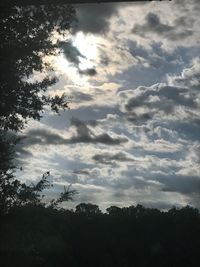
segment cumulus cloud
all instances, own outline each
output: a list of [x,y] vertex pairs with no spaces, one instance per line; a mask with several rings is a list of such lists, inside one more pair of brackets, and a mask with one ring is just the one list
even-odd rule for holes
[[169,83],[174,84],[175,84],[178,86],[182,86],[190,88],[199,90],[200,88],[200,57],[199,57],[192,59],[192,63],[189,68],[185,68],[179,76],[174,76],[168,77]]
[[[126,102],[124,109],[127,111],[128,117],[132,122],[137,122],[138,119],[144,122],[153,118],[156,120],[163,119],[159,122],[162,128],[166,126],[172,130],[178,131],[183,138],[193,140],[199,140],[199,131],[200,105],[199,76],[200,72],[199,65],[199,58],[195,58],[190,66],[184,69],[180,75],[168,76],[169,85],[164,84],[154,85],[154,89],[145,87],[146,88],[137,88],[136,93],[134,93],[134,89],[131,93],[135,97],[131,97]],[[143,107],[144,112],[139,113],[135,112],[139,107]],[[159,89],[155,89],[157,85]]]
[[148,13],[148,14],[145,19],[146,21],[147,22],[143,25],[139,26],[140,25],[135,25],[132,31],[136,33],[139,33],[151,31],[158,33],[162,33],[171,31],[171,30],[175,28],[166,24],[161,23],[160,20],[159,16],[153,13]]
[[71,137],[68,141],[70,143],[101,143],[107,145],[118,145],[120,144],[129,141],[125,138],[119,137],[113,137],[106,133],[100,133],[102,134],[95,133],[92,129],[87,126],[89,125],[96,126],[95,122],[88,122],[86,123],[82,121],[76,119],[76,120],[73,119],[71,123],[76,129],[76,135]]
[[94,120],[86,121],[82,121],[78,119],[72,117],[71,122],[71,127],[75,127],[76,133],[74,134],[69,138],[64,138],[60,135],[51,131],[44,129],[33,129],[29,130],[23,138],[25,138],[25,142],[24,145],[28,146],[32,146],[37,144],[42,145],[63,145],[79,143],[89,143],[93,144],[100,143],[107,145],[120,145],[120,144],[128,141],[128,139],[119,136],[115,137],[111,136],[107,133],[97,133],[99,132],[93,130],[92,128],[96,127],[98,123]]
[[132,32],[139,35],[144,36],[147,34],[155,33],[156,34],[164,37],[171,40],[171,41],[175,41],[183,39],[190,37],[193,33],[193,31],[189,29],[186,28],[186,23],[185,18],[182,17],[176,20],[175,21],[174,25],[169,25],[166,23],[161,22],[160,17],[156,14],[151,12],[150,11],[145,18],[145,22],[142,26],[137,24],[133,27]]
[[[123,109],[127,114],[129,120],[134,122],[140,121],[140,120],[144,121],[155,118],[161,118],[164,114],[165,116],[177,114],[177,118],[182,118],[190,116],[187,112],[187,108],[196,109],[197,111],[198,106],[196,102],[196,95],[189,94],[189,89],[182,88],[169,86],[161,84],[157,84],[159,85],[154,85],[150,87],[140,87],[136,89],[123,92],[119,94],[122,99],[123,105]],[[177,111],[181,108],[181,112]]]
[[107,32],[109,28],[109,21],[110,19],[113,14],[117,14],[117,8],[119,6],[115,3],[113,3],[105,4],[86,4],[77,6],[77,8],[78,26],[77,30],[80,30],[86,33],[101,34]]

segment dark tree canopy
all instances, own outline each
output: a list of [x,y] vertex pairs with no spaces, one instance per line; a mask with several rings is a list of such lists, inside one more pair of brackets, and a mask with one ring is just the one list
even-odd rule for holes
[[94,204],[90,203],[80,203],[80,204],[76,206],[76,212],[82,214],[86,216],[92,216],[101,214],[101,212],[98,206]]
[[[140,205],[120,208],[115,207],[115,214],[105,213],[101,212],[98,205],[82,203],[76,207],[76,211],[68,210],[56,210],[49,207],[28,205],[12,209],[11,213],[4,216],[0,223],[0,262],[2,267],[28,267],[68,267],[136,267],[199,267],[200,243],[200,215],[198,210],[188,206],[181,208],[172,208],[167,212],[163,212],[159,210],[146,208]],[[87,212],[91,208],[99,211],[97,216],[96,212]],[[111,206],[108,210],[114,210]]]
[[[72,25],[75,20],[75,9],[70,5],[61,6],[49,4],[50,5],[27,5],[19,7],[10,5],[5,6],[0,9],[0,89],[0,211],[4,213],[8,211],[12,206],[26,204],[30,202],[36,204],[40,203],[40,197],[39,192],[49,185],[48,184],[45,176],[35,185],[28,186],[20,182],[15,178],[14,174],[16,167],[13,161],[15,154],[15,146],[19,139],[9,131],[20,131],[25,125],[29,118],[39,120],[44,110],[45,106],[51,106],[49,107],[57,113],[61,107],[64,109],[68,107],[68,102],[65,96],[57,96],[53,97],[48,94],[48,88],[56,83],[56,78],[52,74],[52,68],[49,64],[45,63],[44,58],[59,53],[59,40],[52,39],[53,33],[57,32],[59,35],[66,36],[71,31]],[[55,206],[61,202],[70,199],[74,193],[72,189],[62,193],[59,199],[50,203]],[[37,80],[34,77],[34,72],[43,74],[41,79]]]
[[54,54],[58,51],[59,43],[52,40],[52,31],[63,33],[71,29],[71,25],[75,18],[75,9],[71,6],[59,6],[50,5],[46,6],[28,6],[20,8],[16,7],[4,9],[0,13],[0,37],[1,41],[0,48],[0,78],[1,82],[0,87],[0,128],[5,129],[17,130],[21,129],[28,118],[40,119],[45,105],[50,105],[52,109],[58,112],[58,107],[67,108],[66,98],[57,96],[53,98],[49,96],[46,92],[49,86],[53,85],[56,81],[55,77],[46,76],[43,80],[31,82],[27,80],[35,71],[39,72],[50,71],[50,66],[43,61],[44,56],[49,56]]

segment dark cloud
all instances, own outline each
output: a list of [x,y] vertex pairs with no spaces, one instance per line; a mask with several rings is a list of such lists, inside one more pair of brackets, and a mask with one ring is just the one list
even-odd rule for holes
[[200,195],[200,177],[198,176],[180,175],[176,175],[170,176],[172,175],[168,175],[164,176],[161,176],[156,179],[163,184],[162,190],[164,191],[171,192],[177,192],[188,195],[195,193],[199,193]]
[[76,126],[77,128],[86,127],[88,126],[86,125],[89,125],[95,127],[99,124],[98,123],[96,120],[90,120],[84,121],[74,117],[72,118],[71,119],[71,124],[72,126]]
[[85,58],[85,56],[81,54],[79,50],[74,46],[73,45],[71,42],[60,42],[60,46],[64,55],[68,61],[72,63],[76,66],[78,66],[80,62],[80,57]]
[[[132,193],[131,194],[135,194],[133,193],[135,189],[142,189],[144,190],[149,187],[153,185],[147,181],[149,180],[147,180],[136,177],[135,178],[133,174],[132,177],[126,177],[126,179],[121,178],[119,179],[113,179],[111,184],[114,189],[116,190],[114,194],[115,196],[120,198],[122,195],[126,196],[126,190],[128,190],[132,189]],[[131,193],[127,193],[129,194]]]
[[[79,118],[79,120],[86,121],[94,121],[104,119],[107,115],[108,114],[122,114],[122,113],[118,108],[116,105],[111,105],[109,106],[105,104],[103,106],[91,104],[90,106],[82,106],[76,109],[70,109],[66,111],[60,111],[59,117],[57,114],[49,114],[49,115],[42,118],[41,120],[44,124],[54,128],[58,130],[59,129],[65,129],[67,130],[70,125],[70,121],[72,117]],[[69,96],[72,97],[72,103],[73,101],[73,96],[74,92]],[[75,102],[80,101],[76,99],[76,93],[75,94]],[[96,98],[96,94],[90,96]],[[78,97],[79,95],[79,88],[76,92],[78,93]],[[84,97],[88,99],[87,93]],[[83,101],[87,101],[88,100],[83,100]],[[80,96],[81,98],[81,93]]]
[[118,145],[122,143],[127,141],[127,139],[123,138],[115,138],[111,137],[108,133],[96,134],[91,128],[91,127],[95,127],[98,125],[97,121],[93,120],[86,121],[82,121],[76,118],[72,118],[71,121],[71,126],[74,126],[76,129],[76,135],[68,139],[66,139],[59,135],[55,133],[48,131],[44,129],[39,129],[31,130],[27,132],[26,136],[24,136],[24,141],[21,147],[35,145],[37,144],[44,145],[63,145],[79,143],[101,143],[107,145]]
[[149,112],[148,113],[138,114],[135,112],[129,112],[127,115],[127,120],[134,123],[138,125],[142,125],[144,123],[148,120],[152,119],[153,117],[153,113]]
[[29,146],[37,144],[44,145],[48,145],[52,144],[53,145],[57,145],[66,144],[66,139],[65,139],[59,135],[46,130],[47,129],[32,129],[27,132],[26,136],[24,136],[24,142],[22,142],[25,146]]
[[100,34],[103,33],[107,32],[109,28],[109,19],[110,19],[112,15],[117,14],[117,10],[118,6],[116,3],[111,3],[107,4],[87,4],[81,5],[77,7],[78,27],[77,31],[78,30],[80,30],[86,33]]
[[130,157],[129,157],[124,153],[121,152],[121,153],[112,154],[108,153],[97,154],[93,156],[93,158],[97,163],[108,164],[112,164],[116,162],[116,161],[123,162],[129,162],[134,161],[134,159]]
[[156,32],[159,33],[167,32],[172,30],[173,28],[173,27],[166,24],[161,23],[160,19],[158,15],[153,13],[148,13],[146,17],[146,23],[147,31],[148,29]]
[[111,60],[108,56],[107,54],[106,56],[106,52],[102,50],[98,49],[100,50],[102,54],[100,56],[100,64],[106,67],[110,64]]
[[85,69],[83,70],[79,68],[80,60],[80,58],[86,58],[71,42],[64,42],[64,41],[59,43],[61,50],[63,53],[66,59],[76,67],[77,67],[79,74],[84,75],[90,76],[94,76],[97,75],[97,72],[95,68],[91,68]]
[[97,75],[97,72],[95,68],[87,68],[89,69],[85,69],[83,70],[79,69],[79,73],[82,75],[94,76]]
[[115,187],[119,186],[119,188],[127,189],[132,187],[137,188],[146,188],[150,186],[153,188],[157,188],[160,192],[174,192],[186,195],[186,196],[190,197],[194,194],[200,194],[200,176],[177,174],[176,172],[182,168],[180,167],[175,170],[175,166],[171,166],[170,169],[171,171],[167,170],[164,165],[161,172],[158,171],[158,169],[154,172],[151,167],[148,172],[131,168],[130,170],[120,173],[127,178],[125,179],[117,179],[115,183]]
[[110,136],[110,135],[106,133],[98,134],[94,133],[94,131],[89,127],[87,126],[91,126],[95,127],[96,126],[96,122],[92,121],[85,122],[77,119],[72,119],[71,121],[71,125],[76,127],[76,130],[77,134],[69,139],[68,142],[71,143],[100,143],[108,145],[118,145],[122,143],[127,141],[127,139],[123,138],[114,138]]
[[126,190],[130,190],[132,187],[134,195],[134,189],[139,189],[154,188],[154,191],[157,186],[157,192],[159,191],[162,195],[162,192],[174,193],[178,193],[182,194],[186,196],[192,200],[195,195],[195,197],[200,196],[200,176],[179,175],[166,173],[166,175],[160,174],[154,174],[150,172],[149,175],[146,172],[143,178],[141,175],[140,177],[134,176],[134,173],[131,175],[127,173],[126,179],[112,179],[112,185],[113,189],[117,189],[114,192],[115,196],[119,198],[123,196],[126,197],[130,192],[127,193]]
[[71,125],[76,127],[76,129],[77,135],[71,138],[71,142],[73,143],[84,142],[90,142],[92,134],[92,131],[89,127],[88,129],[87,123],[74,118],[71,121]]
[[114,138],[109,135],[110,134],[105,133],[99,134],[95,134],[91,127],[95,127],[97,126],[97,122],[93,120],[89,121],[85,121],[85,122],[75,118],[71,118],[71,126],[74,126],[76,129],[76,135],[68,139],[66,139],[57,134],[48,131],[44,129],[40,129],[30,130],[26,135],[26,137],[24,137],[25,142],[21,145],[23,146],[29,146],[37,144],[44,145],[62,145],[78,143],[100,143],[108,145],[115,145],[120,144],[127,141],[127,139],[123,138]]
[[109,135],[105,133],[104,134],[96,135],[95,135],[91,132],[90,134],[86,135],[85,133],[82,135],[79,134],[79,135],[72,137],[69,141],[69,143],[101,143],[107,145],[118,145],[127,141],[127,139],[123,138],[113,138]]
[[77,31],[82,31],[86,33],[99,34],[105,33],[109,30],[110,22],[110,18],[114,15],[118,15],[118,11],[120,8],[147,4],[150,2],[148,1],[129,3],[120,3],[120,1],[114,3],[113,4],[111,0],[110,3],[87,4],[82,5],[78,5],[76,6],[77,16],[78,20]]
[[133,27],[132,32],[139,35],[144,36],[149,33],[154,33],[158,35],[162,35],[162,36],[171,40],[171,41],[175,41],[183,39],[192,35],[193,31],[189,29],[191,28],[186,28],[185,21],[183,18],[178,20],[179,19],[175,20],[174,25],[169,25],[161,22],[160,17],[156,14],[151,12],[150,11],[145,18],[145,23],[142,25],[137,24]]
[[17,158],[21,157],[19,158],[27,157],[31,157],[34,155],[24,147],[18,144],[16,147],[16,154]]
[[70,97],[72,98],[72,102],[80,103],[80,101],[83,102],[92,101],[94,98],[92,95],[78,91],[74,91]]
[[[195,119],[195,115],[194,110],[196,113],[199,109],[199,106],[196,100],[198,99],[198,92],[195,90],[191,90],[191,88],[175,86],[171,86],[164,84],[159,84],[149,87],[138,87],[137,89],[124,91],[119,93],[123,103],[123,107],[128,120],[137,123],[142,123],[153,118],[160,118],[164,115],[173,115],[175,116],[177,112],[177,108],[182,108],[182,114],[187,117],[190,121]],[[144,109],[138,113],[137,110],[139,108]],[[190,112],[187,111],[190,110]]]
[[195,21],[194,18],[190,17],[191,18],[184,16],[180,16],[182,17],[178,17],[174,22],[177,27],[179,26],[180,27],[184,26],[185,27],[190,26],[188,27],[192,27]]

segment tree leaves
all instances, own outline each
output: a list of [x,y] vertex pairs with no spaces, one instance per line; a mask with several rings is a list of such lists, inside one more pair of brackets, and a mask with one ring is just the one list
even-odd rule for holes
[[[52,96],[48,94],[48,89],[56,83],[57,79],[52,76],[52,69],[50,65],[44,61],[44,57],[55,55],[59,52],[59,46],[53,35],[54,31],[65,36],[71,31],[72,24],[75,20],[75,9],[70,5],[59,6],[51,4],[45,5],[27,5],[19,7],[14,5],[2,6],[0,13],[0,37],[1,41],[0,46],[0,114],[0,213],[5,213],[15,206],[25,205],[29,203],[36,205],[43,205],[41,192],[50,185],[47,179],[49,173],[44,174],[39,182],[35,185],[27,185],[14,178],[14,174],[16,167],[13,161],[15,153],[14,149],[16,144],[19,140],[9,131],[14,131],[18,132],[24,128],[29,119],[40,120],[46,106],[49,106],[54,111],[58,113],[60,108],[64,109],[68,108],[68,101],[65,95],[59,96]],[[70,199],[74,191],[69,191],[63,193],[59,199],[58,203]],[[34,72],[46,73],[46,76],[39,81],[34,78]]]
[[[1,62],[0,69],[0,78],[1,82],[0,87],[0,128],[7,130],[13,130],[17,131],[23,128],[28,119],[31,118],[38,120],[41,118],[44,107],[49,105],[54,111],[58,112],[60,107],[63,109],[68,108],[65,96],[57,96],[53,97],[47,94],[48,88],[55,84],[57,80],[48,75],[49,67],[43,60],[45,56],[55,55],[59,50],[58,42],[52,40],[54,30],[65,35],[70,31],[72,23],[75,19],[75,11],[73,7],[68,5],[62,6],[46,5],[48,6],[38,6],[14,7],[0,12],[0,26],[1,30],[0,35],[1,42],[0,47],[0,58]],[[47,73],[46,77],[41,81],[28,82],[28,78],[32,76],[35,71],[40,72]]]

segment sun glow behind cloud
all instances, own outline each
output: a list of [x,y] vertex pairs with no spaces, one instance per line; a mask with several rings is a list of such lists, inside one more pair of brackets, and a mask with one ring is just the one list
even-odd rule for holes
[[80,55],[77,55],[79,62],[78,66],[76,66],[71,62],[62,54],[56,57],[55,64],[58,69],[68,73],[69,69],[67,68],[72,68],[77,69],[77,67],[82,70],[83,70],[94,67],[95,60],[96,60],[98,55],[97,50],[97,39],[92,35],[85,35],[81,32],[78,32],[72,39],[72,43],[73,47],[77,48],[77,49],[80,53]]
[[94,64],[93,64],[97,57],[97,39],[92,35],[85,35],[81,32],[78,32],[73,41],[73,45],[77,48],[84,57],[80,57],[80,62],[79,66],[81,70],[82,69],[92,68]]
[[97,62],[98,56],[98,38],[97,38],[93,35],[86,35],[82,32],[78,32],[76,35],[71,37],[71,43],[73,48],[77,49],[78,53],[80,53],[77,57],[79,63],[77,64],[73,62],[72,62],[68,59],[67,58],[64,53],[62,53],[54,58],[53,61],[53,65],[58,75],[63,74],[67,75],[68,79],[70,79],[72,83],[73,83],[80,86],[84,86],[89,85],[89,79],[92,77],[89,75],[84,75],[80,72],[82,71],[86,71],[86,70],[95,68],[95,63]]

